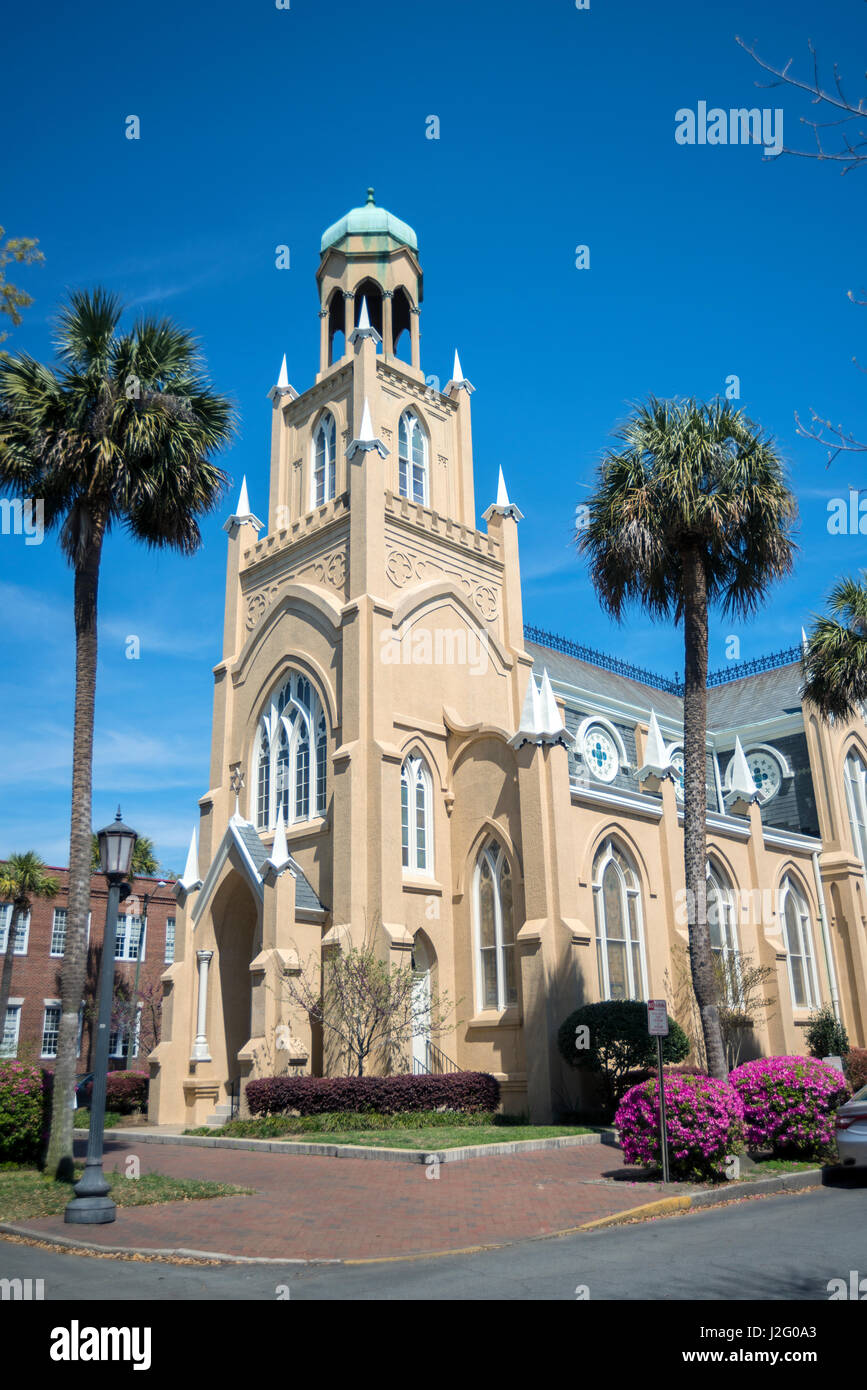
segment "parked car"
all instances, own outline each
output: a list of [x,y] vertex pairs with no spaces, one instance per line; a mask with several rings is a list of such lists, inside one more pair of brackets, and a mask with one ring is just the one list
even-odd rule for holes
[[90,1090],[94,1076],[92,1071],[81,1075],[77,1077],[74,1093],[74,1108],[89,1106],[90,1096]]
[[858,1091],[837,1111],[836,1122],[836,1135],[838,1151],[841,1162],[844,1166],[867,1167],[867,1085]]

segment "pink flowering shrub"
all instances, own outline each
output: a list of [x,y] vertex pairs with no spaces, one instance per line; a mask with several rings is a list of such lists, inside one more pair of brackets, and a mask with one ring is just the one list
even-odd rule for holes
[[42,1142],[44,1105],[43,1092],[43,1075],[41,1069],[13,1059],[0,1060],[0,1161],[27,1162],[35,1160],[39,1154]]
[[780,1056],[750,1061],[732,1071],[729,1080],[743,1102],[748,1146],[752,1148],[771,1148],[776,1154],[819,1158],[833,1151],[835,1110],[849,1097],[849,1087],[842,1072],[814,1058],[798,1056]]
[[[672,1178],[714,1180],[724,1177],[726,1156],[743,1148],[743,1104],[730,1084],[706,1076],[667,1073],[663,1079],[666,1107],[670,1170]],[[626,1164],[660,1165],[658,1079],[653,1079],[631,1088],[624,1096],[615,1118]]]

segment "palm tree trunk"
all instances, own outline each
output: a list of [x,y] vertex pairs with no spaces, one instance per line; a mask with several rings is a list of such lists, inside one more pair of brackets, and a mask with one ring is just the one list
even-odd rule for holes
[[702,557],[698,549],[688,549],[683,554],[685,670],[684,701],[684,861],[689,919],[690,962],[693,985],[699,1008],[709,1074],[718,1079],[726,1080],[727,1071],[721,1033],[707,915],[706,868],[706,740],[707,718],[708,614],[706,578]]
[[73,1136],[73,1102],[76,1073],[79,1012],[83,997],[87,960],[87,924],[90,902],[92,839],[92,769],[97,649],[97,610],[99,571],[104,528],[102,521],[94,519],[93,531],[75,568],[74,603],[76,642],[76,683],[73,740],[73,770],[68,893],[68,920],[64,956],[61,969],[61,1017],[54,1077],[51,1130],[46,1161],[47,1172],[68,1181],[72,1174]]
[[7,942],[0,981],[0,1044],[5,1028],[5,1021],[11,989],[15,938],[21,910],[19,904],[14,902],[7,937]]

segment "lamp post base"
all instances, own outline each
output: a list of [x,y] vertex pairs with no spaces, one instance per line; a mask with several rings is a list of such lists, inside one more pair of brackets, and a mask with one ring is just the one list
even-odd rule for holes
[[70,1200],[65,1209],[64,1219],[66,1223],[87,1225],[96,1224],[107,1224],[113,1222],[116,1218],[116,1205],[110,1198],[101,1196],[93,1197],[77,1197]]

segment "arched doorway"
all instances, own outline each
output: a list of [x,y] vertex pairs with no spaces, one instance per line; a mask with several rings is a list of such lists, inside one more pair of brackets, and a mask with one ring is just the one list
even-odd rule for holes
[[423,931],[418,931],[413,939],[412,962],[413,977],[412,992],[412,1017],[411,1065],[413,1073],[425,1073],[433,1070],[430,1054],[431,1034],[431,1012],[433,973],[436,957],[430,940]]
[[224,883],[214,902],[212,913],[216,951],[214,963],[220,1020],[215,1020],[211,1042],[211,1056],[223,1073],[227,1094],[237,1099],[242,1071],[238,1054],[251,1037],[251,1003],[252,999],[250,965],[257,951],[258,907],[249,886],[236,872]]

